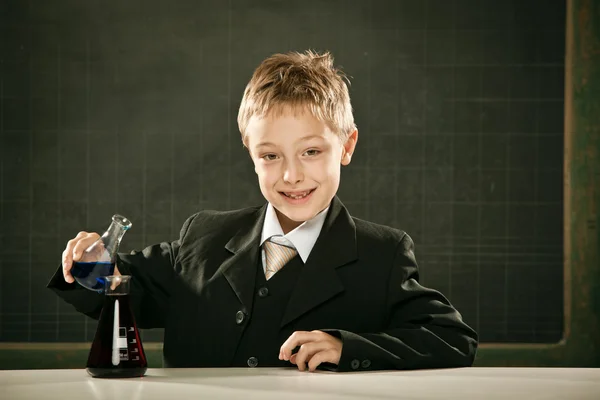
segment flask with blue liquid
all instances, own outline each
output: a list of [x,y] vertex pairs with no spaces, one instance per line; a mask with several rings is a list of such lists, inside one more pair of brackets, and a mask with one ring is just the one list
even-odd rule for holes
[[102,293],[105,287],[105,277],[110,276],[114,274],[117,252],[122,238],[126,231],[130,229],[133,224],[125,217],[117,214],[112,217],[112,222],[109,227],[100,238],[84,251],[83,255],[78,261],[74,262],[71,272],[74,278],[79,284],[88,289]]

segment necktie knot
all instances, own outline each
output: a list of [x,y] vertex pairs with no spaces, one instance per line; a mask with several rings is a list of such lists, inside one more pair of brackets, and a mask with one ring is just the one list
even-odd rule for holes
[[265,274],[266,279],[268,280],[288,262],[298,254],[296,249],[267,240],[262,244],[265,252],[266,263]]

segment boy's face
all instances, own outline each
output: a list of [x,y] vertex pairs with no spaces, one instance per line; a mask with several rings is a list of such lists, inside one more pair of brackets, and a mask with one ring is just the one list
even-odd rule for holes
[[341,165],[349,164],[356,144],[358,133],[353,131],[345,143],[322,122],[317,119],[308,111],[294,114],[290,109],[281,116],[261,118],[251,117],[246,132],[246,143],[255,166],[262,194],[275,208],[281,225],[285,234],[304,222],[312,218],[328,206],[339,187]]

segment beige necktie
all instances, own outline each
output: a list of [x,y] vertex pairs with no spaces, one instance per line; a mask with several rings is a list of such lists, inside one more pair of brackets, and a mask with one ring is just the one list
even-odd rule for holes
[[293,248],[278,244],[268,240],[263,243],[266,259],[265,276],[267,281],[288,262],[297,255],[297,251]]

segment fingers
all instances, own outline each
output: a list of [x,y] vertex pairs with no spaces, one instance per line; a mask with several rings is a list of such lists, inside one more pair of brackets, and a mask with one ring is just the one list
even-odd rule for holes
[[74,280],[70,272],[72,267],[73,257],[72,258],[73,249],[78,242],[82,237],[86,235],[86,232],[79,232],[76,237],[68,241],[65,250],[63,251],[62,258],[63,274],[65,281],[73,284]]
[[331,349],[332,345],[329,341],[316,341],[314,342],[305,343],[301,345],[299,351],[295,355],[293,363],[297,365],[300,371],[304,371],[306,368],[306,363],[310,360],[318,353]]
[[[338,364],[339,358],[335,350],[330,348],[319,352],[313,355],[310,359],[308,363],[308,370],[313,373],[321,363],[328,362],[334,364]],[[338,359],[338,362],[335,360]]]
[[[322,363],[327,362],[334,364],[339,364],[343,344],[340,339],[322,331],[295,331],[284,343],[280,349],[279,360],[287,360],[296,365],[301,372],[307,369],[312,372]],[[291,353],[295,347],[299,347],[298,353],[291,354]]]
[[62,268],[64,280],[68,283],[74,283],[74,279],[70,273],[71,267],[70,251],[64,250],[62,254]]
[[85,250],[89,247],[96,241],[99,236],[95,233],[88,233],[80,239],[73,247],[73,261],[77,261],[80,260]]
[[88,233],[85,232],[79,232],[76,237],[68,241],[64,252],[63,253],[64,257],[63,260],[63,264],[70,264],[72,261],[72,255],[73,249],[78,242]]
[[[329,348],[326,350],[320,351],[308,358],[308,370],[313,373],[321,363],[327,362],[333,364],[339,364],[339,355],[335,349]],[[292,355],[289,361],[294,365],[298,365],[296,360],[297,356],[297,353]]]
[[321,337],[322,332],[316,331],[309,332],[305,331],[296,331],[284,342],[280,349],[279,360],[289,360],[292,355],[293,349],[304,344],[304,343],[316,341]]
[[72,262],[80,259],[84,250],[96,240],[100,236],[95,233],[89,233],[81,231],[77,235],[76,237],[68,241],[65,249],[62,254],[62,264],[64,280],[68,283],[73,283],[74,279],[71,274]]

